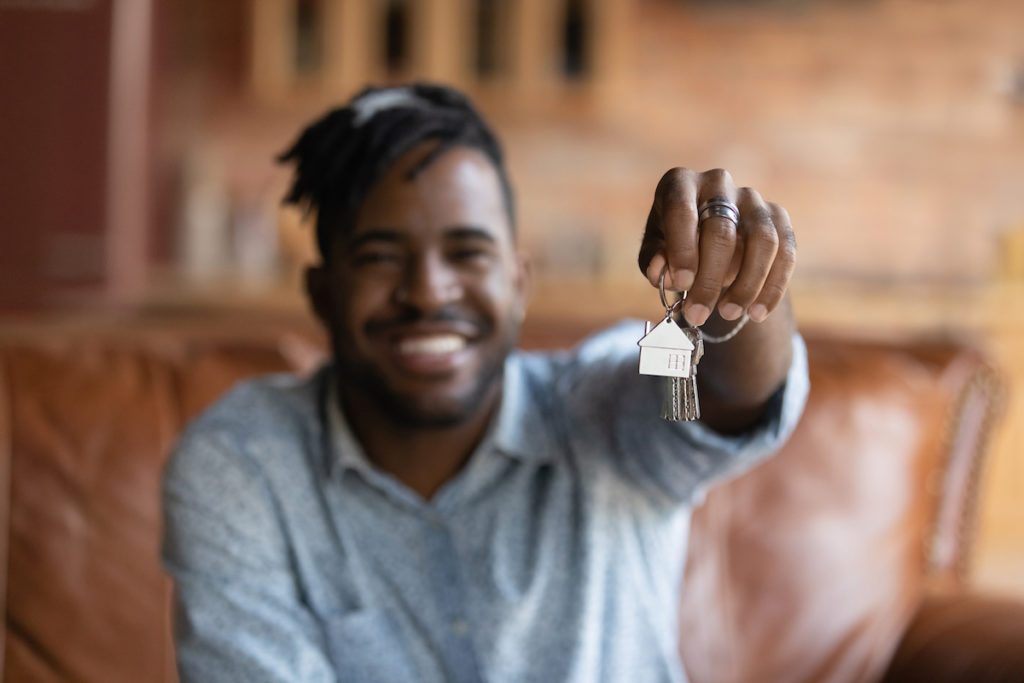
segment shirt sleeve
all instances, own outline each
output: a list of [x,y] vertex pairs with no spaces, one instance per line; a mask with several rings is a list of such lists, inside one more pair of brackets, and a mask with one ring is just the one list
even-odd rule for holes
[[744,434],[722,435],[700,422],[670,422],[661,418],[662,378],[639,375],[637,341],[643,334],[643,324],[637,321],[627,321],[582,343],[577,350],[565,394],[575,430],[606,446],[587,450],[605,455],[616,469],[649,493],[667,497],[671,503],[697,504],[710,486],[744,472],[776,451],[785,443],[801,417],[809,390],[807,355],[803,339],[796,333],[792,338],[792,361],[784,384],[770,400],[760,421]]
[[169,462],[163,485],[164,527],[163,560],[175,582],[174,605],[174,629],[180,680],[184,683],[213,683],[243,681],[254,683],[310,682],[325,683],[336,681],[319,623],[302,603],[289,564],[286,541],[269,490],[258,468],[230,444],[230,439],[213,434],[186,435]]

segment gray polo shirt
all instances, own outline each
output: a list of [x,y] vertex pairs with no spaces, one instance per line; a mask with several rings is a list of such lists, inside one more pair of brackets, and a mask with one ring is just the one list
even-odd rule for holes
[[677,651],[677,605],[692,507],[711,483],[744,470],[773,452],[794,429],[808,392],[806,353],[801,338],[793,337],[794,359],[785,388],[775,396],[764,422],[743,437],[722,437],[698,423],[667,423],[660,418],[660,379],[637,375],[636,346],[643,324],[629,321],[589,339],[571,351],[552,354],[515,353],[507,359],[501,407],[486,436],[463,469],[428,502],[368,461],[332,397],[330,366],[309,378],[279,375],[242,383],[190,426],[169,463],[164,486],[166,567],[175,580],[175,629],[180,676],[184,682],[261,681],[641,682],[686,680]]

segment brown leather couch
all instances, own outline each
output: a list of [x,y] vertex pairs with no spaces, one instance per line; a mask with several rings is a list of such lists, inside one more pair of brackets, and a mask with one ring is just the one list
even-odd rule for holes
[[[694,682],[896,681],[1024,681],[1024,609],[1017,603],[973,596],[965,587],[978,483],[988,433],[999,404],[999,383],[978,353],[954,343],[872,343],[808,334],[812,387],[808,410],[790,443],[774,459],[712,492],[695,516],[681,611],[681,653]],[[158,487],[163,462],[181,426],[236,380],[260,372],[309,369],[321,356],[322,338],[309,322],[240,319],[211,322],[155,322],[8,332],[0,339],[0,522],[5,611],[4,681],[131,683],[175,680],[169,612],[171,586],[159,566],[160,513]],[[528,323],[524,345],[543,346],[578,338],[580,326]]]

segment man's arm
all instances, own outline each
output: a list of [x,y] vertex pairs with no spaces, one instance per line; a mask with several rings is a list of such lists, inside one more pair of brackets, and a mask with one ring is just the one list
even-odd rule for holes
[[[734,338],[720,344],[705,344],[703,358],[699,364],[698,385],[703,422],[719,433],[731,434],[744,432],[761,417],[768,401],[785,380],[792,360],[792,338],[795,328],[788,297],[764,322],[747,324]],[[703,328],[711,335],[719,336],[734,327],[737,323],[723,320],[716,312]]]
[[[727,434],[703,422],[671,422],[661,418],[664,378],[637,375],[637,339],[644,332],[640,321],[627,321],[587,339],[576,348],[559,397],[568,412],[573,437],[580,444],[578,452],[587,455],[587,462],[606,463],[648,495],[645,499],[674,506],[680,503],[693,504],[707,488],[745,471],[779,449],[795,428],[806,402],[808,387],[806,349],[800,336],[794,334],[786,340],[787,356],[792,358],[784,378],[759,407],[756,421],[741,433]],[[607,453],[610,459],[593,458],[594,454]],[[703,372],[703,359],[697,373]],[[720,346],[732,344],[734,339]]]
[[179,675],[183,683],[253,682],[282,683],[287,681],[334,682],[335,676],[319,624],[300,601],[285,540],[263,477],[255,464],[247,461],[227,439],[216,435],[187,435],[170,461],[164,479],[164,561],[175,582],[174,626]]
[[[787,292],[796,257],[795,235],[787,212],[779,205],[765,201],[752,188],[736,188],[728,172],[718,169],[701,173],[676,168],[665,174],[658,185],[639,254],[639,267],[655,288],[664,273],[666,288],[688,292],[682,311],[690,323],[701,327],[712,337],[727,333],[747,314],[751,320],[734,338],[720,344],[707,344],[697,373],[703,423],[723,434],[741,433],[759,420],[768,402],[785,380],[792,361],[792,338],[795,327]],[[702,205],[714,198],[734,203],[738,210],[738,221],[725,216],[699,216]]]

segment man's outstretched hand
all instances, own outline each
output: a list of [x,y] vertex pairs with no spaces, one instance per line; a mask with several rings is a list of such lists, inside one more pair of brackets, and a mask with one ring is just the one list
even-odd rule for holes
[[[717,305],[719,314],[726,320],[737,320],[746,312],[754,322],[762,322],[782,302],[795,266],[796,248],[793,230],[786,210],[777,204],[764,201],[757,191],[749,187],[737,188],[728,172],[720,169],[698,173],[681,167],[667,172],[658,184],[640,250],[639,266],[655,288],[667,260],[666,288],[688,292],[684,308],[686,319],[693,325],[703,325]],[[725,198],[739,208],[739,220],[737,224],[723,217],[710,217],[698,227],[698,211],[703,204],[714,198]]]
[[[737,188],[727,170],[716,169],[700,173],[678,167],[667,172],[658,184],[639,253],[639,268],[655,288],[667,263],[665,287],[687,293],[683,312],[690,325],[705,325],[713,336],[728,332],[746,312],[752,322],[728,342],[707,347],[698,372],[703,421],[721,432],[743,431],[762,415],[766,402],[784,382],[791,362],[794,324],[787,294],[796,259],[796,242],[788,214],[780,205],[765,201],[753,188]],[[709,217],[698,226],[700,208],[711,199],[723,199],[735,204],[739,213],[737,223],[720,216]]]

